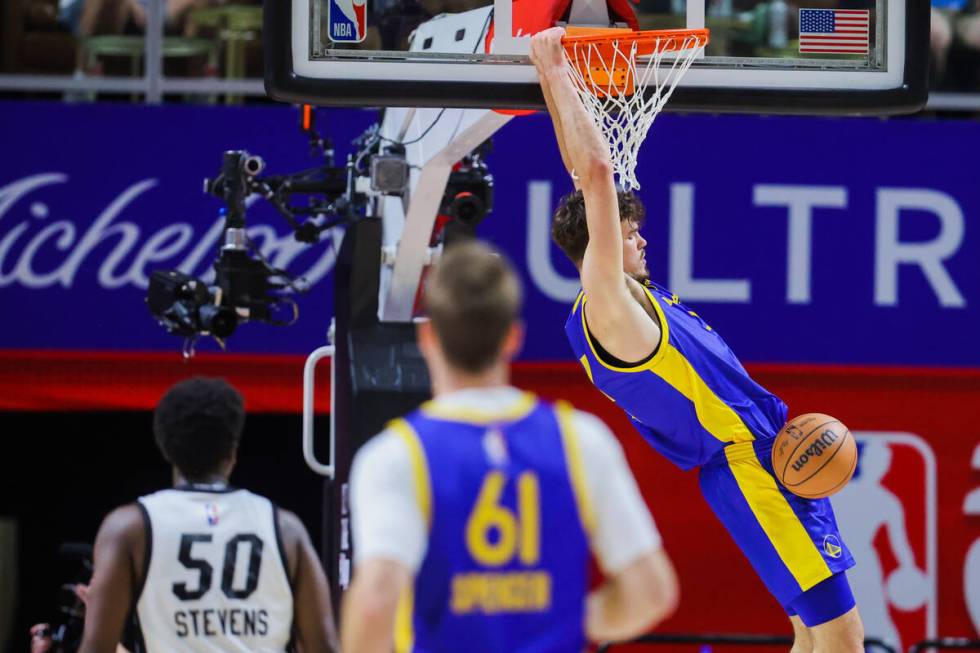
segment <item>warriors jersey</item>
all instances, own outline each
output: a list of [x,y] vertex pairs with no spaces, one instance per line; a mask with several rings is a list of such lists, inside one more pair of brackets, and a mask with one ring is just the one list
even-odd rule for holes
[[293,613],[293,599],[278,527],[276,507],[267,499],[243,490],[209,486],[193,486],[188,489],[167,489],[138,499],[147,529],[147,549],[142,590],[138,594],[136,617],[147,652],[187,651],[196,653],[240,651],[283,652],[290,642]]
[[644,291],[660,323],[661,343],[651,357],[637,364],[616,363],[601,351],[601,345],[590,335],[585,313],[588,298],[580,292],[565,326],[572,349],[594,385],[626,411],[634,425],[653,447],[681,468],[686,469],[706,463],[729,444],[773,438],[785,422],[787,408],[780,399],[753,381],[724,340],[694,312],[679,302],[678,298],[657,285],[648,282]]
[[571,408],[546,405],[528,394],[507,415],[448,409],[432,402],[391,427],[407,444],[413,462],[417,501],[429,527],[428,547],[410,594],[402,598],[396,624],[396,651],[432,652],[464,649],[471,653],[496,651],[523,652],[578,653],[585,648],[584,620],[589,550],[585,524],[591,524],[591,510],[585,493],[581,460],[576,439],[571,436]]

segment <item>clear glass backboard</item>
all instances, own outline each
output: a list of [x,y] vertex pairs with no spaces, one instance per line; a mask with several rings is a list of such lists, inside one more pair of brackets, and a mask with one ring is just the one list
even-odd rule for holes
[[277,99],[327,105],[543,108],[543,102],[528,55],[529,34],[554,24],[629,27],[644,30],[708,27],[711,42],[680,83],[667,110],[749,111],[766,113],[889,114],[916,111],[926,100],[929,3],[919,0],[265,0],[266,88]]

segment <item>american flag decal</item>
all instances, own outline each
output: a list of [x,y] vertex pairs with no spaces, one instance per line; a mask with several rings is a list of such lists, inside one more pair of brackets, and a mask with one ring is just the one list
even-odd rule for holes
[[868,54],[869,38],[870,14],[868,10],[818,9],[799,9],[799,53],[804,54],[810,53],[837,54]]

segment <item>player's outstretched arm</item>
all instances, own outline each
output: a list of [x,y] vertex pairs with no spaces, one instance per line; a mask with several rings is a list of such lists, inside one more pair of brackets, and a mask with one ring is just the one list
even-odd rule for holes
[[346,653],[389,653],[395,648],[396,616],[399,598],[412,581],[410,571],[400,563],[382,558],[374,558],[359,564],[350,587],[345,594],[342,612],[342,650]]
[[623,276],[623,258],[617,194],[613,179],[613,171],[607,145],[579,99],[567,71],[561,39],[565,31],[561,28],[552,28],[532,36],[531,58],[536,67],[546,99],[550,98],[549,107],[559,144],[563,143],[567,162],[575,172],[585,203],[589,234],[589,250],[593,251],[591,265],[583,265],[582,276],[587,295],[594,295],[590,290],[620,288],[623,295],[628,297]]
[[549,76],[542,76],[540,82],[548,113],[551,119],[562,160],[564,165],[572,180],[576,190],[580,190],[579,181],[566,148],[565,142],[564,129],[561,122],[558,106],[553,96],[552,88],[552,84]]
[[623,237],[618,200],[608,146],[578,96],[568,72],[561,40],[565,30],[553,28],[533,35],[531,46],[531,58],[536,67],[566,166],[574,169],[584,201],[589,240],[581,266],[582,285],[589,300],[587,312],[590,328],[612,355],[628,360],[636,360],[646,356],[658,346],[660,338],[659,329],[632,297],[628,289],[624,271]]
[[279,509],[278,516],[280,529],[290,568],[289,573],[293,585],[294,623],[294,636],[300,653],[335,653],[337,649],[337,638],[327,579],[305,528],[297,516],[291,512]]
[[93,553],[94,572],[85,601],[86,611],[83,639],[79,649],[79,653],[115,653],[123,633],[125,622],[134,600],[133,594],[136,586],[137,551],[141,561],[145,545],[145,534],[142,515],[135,503],[118,508],[105,517],[98,531]]

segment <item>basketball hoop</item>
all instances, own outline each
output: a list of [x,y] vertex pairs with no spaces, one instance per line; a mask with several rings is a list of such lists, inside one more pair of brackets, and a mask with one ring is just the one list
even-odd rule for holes
[[709,33],[707,29],[660,30],[636,31],[627,29],[570,27],[562,39],[569,71],[582,102],[601,131],[609,146],[612,163],[620,184],[627,190],[640,188],[634,173],[639,148],[654,120],[665,105],[679,81],[708,43]]

